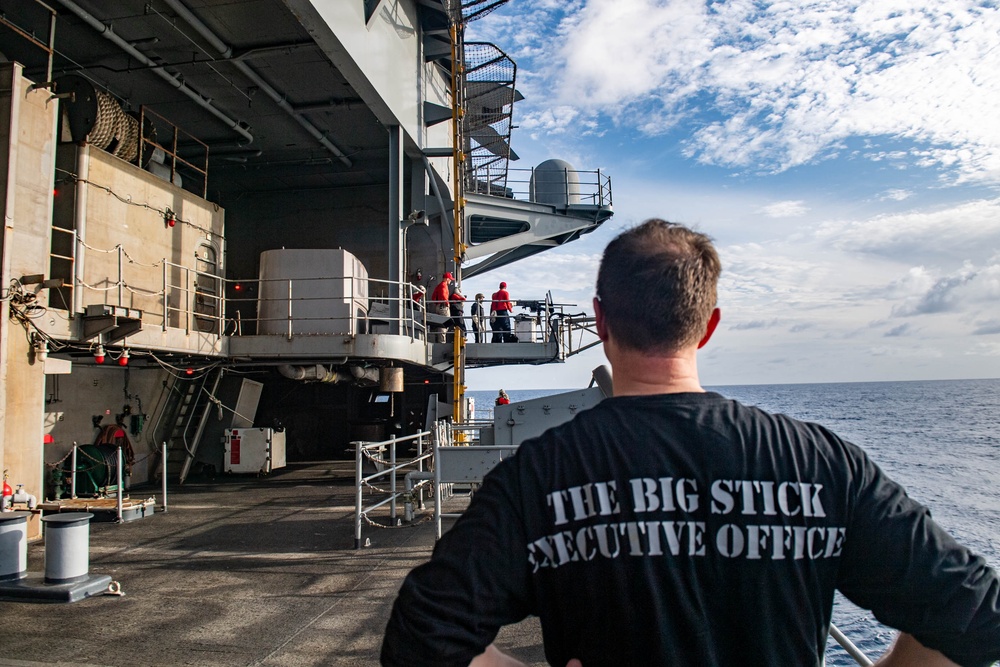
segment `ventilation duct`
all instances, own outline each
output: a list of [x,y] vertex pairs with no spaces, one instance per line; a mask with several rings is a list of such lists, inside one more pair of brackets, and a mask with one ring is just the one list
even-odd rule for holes
[[287,378],[300,381],[330,383],[338,383],[351,380],[351,376],[345,374],[318,364],[314,365],[306,366],[279,365],[277,369],[281,375]]

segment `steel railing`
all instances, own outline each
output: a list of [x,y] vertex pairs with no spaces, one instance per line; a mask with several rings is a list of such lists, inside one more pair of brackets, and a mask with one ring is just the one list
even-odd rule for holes
[[[237,280],[162,259],[148,264],[135,260],[121,244],[105,251],[80,244],[93,284],[75,278],[66,288],[80,291],[84,305],[104,304],[142,311],[144,325],[217,335],[277,335],[290,339],[300,335],[401,334],[426,342],[442,342],[443,333],[460,321],[468,338],[472,331],[472,316],[464,312],[442,323],[439,316],[427,315],[435,302],[427,300],[425,288],[414,284],[353,276]],[[585,313],[571,314],[572,304],[556,304],[549,293],[542,299],[513,301],[511,333],[519,336],[519,342],[555,343],[556,353],[552,360],[561,360],[597,344],[592,317]],[[64,304],[49,303],[50,307],[68,307],[73,297],[60,292]],[[485,321],[484,342],[490,342],[493,332]],[[592,340],[583,340],[588,331]]]
[[570,205],[584,205],[605,208],[613,205],[611,182],[610,176],[600,170],[562,170],[562,178],[557,181],[552,178],[559,171],[530,169],[507,169],[497,166],[486,165],[471,175],[466,186],[466,193],[490,195],[525,201],[540,201],[544,203],[553,203],[539,198],[539,194],[545,194],[545,199],[555,198]]
[[[414,485],[407,484],[403,491],[399,491],[398,478],[402,471],[419,474],[424,472],[424,463],[433,457],[433,450],[424,450],[425,439],[430,436],[436,441],[443,435],[437,425],[433,431],[426,431],[400,438],[392,437],[386,440],[376,442],[352,441],[355,454],[356,491],[355,518],[355,550],[362,547],[362,527],[371,511],[389,505],[391,526],[397,523],[397,503],[401,500],[412,505],[414,491],[418,492],[418,503],[422,508],[424,500],[423,491],[430,479],[422,476]],[[399,443],[416,442],[416,455],[400,462],[397,456],[397,448]],[[380,498],[366,505],[364,501],[365,487],[384,495]],[[366,475],[364,471],[365,459],[372,463],[375,472]],[[373,484],[381,480],[389,483],[389,489],[381,489]]]

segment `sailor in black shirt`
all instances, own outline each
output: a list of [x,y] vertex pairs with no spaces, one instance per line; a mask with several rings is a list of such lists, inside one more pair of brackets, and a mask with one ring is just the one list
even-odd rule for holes
[[[987,665],[1000,658],[1000,579],[984,561],[957,543],[859,448],[818,425],[748,407],[700,388],[694,356],[720,321],[714,298],[720,263],[707,237],[661,221],[650,221],[612,241],[602,261],[595,307],[599,332],[614,370],[614,397],[526,443],[488,475],[467,511],[438,544],[430,562],[415,569],[404,582],[386,631],[381,660],[385,665],[466,665],[489,646],[501,626],[536,614],[540,619],[548,662],[561,666],[576,658],[584,665],[822,665],[835,589],[904,634],[880,664],[927,664]],[[486,664],[500,654],[493,649],[476,660]]]

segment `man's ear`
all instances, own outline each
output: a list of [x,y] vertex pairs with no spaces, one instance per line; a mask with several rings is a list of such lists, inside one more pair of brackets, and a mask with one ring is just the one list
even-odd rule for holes
[[721,312],[719,308],[714,308],[707,324],[705,333],[698,345],[698,349],[702,348],[709,341],[716,329],[721,319]]
[[601,307],[600,298],[596,297],[593,300],[593,304],[595,315],[595,322],[597,334],[602,342],[607,340],[607,331]]

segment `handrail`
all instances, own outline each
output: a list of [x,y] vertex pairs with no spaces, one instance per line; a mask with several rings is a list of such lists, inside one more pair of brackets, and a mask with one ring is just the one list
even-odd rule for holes
[[[502,179],[503,185],[498,185],[501,174],[486,166],[480,171],[465,185],[465,192],[490,195],[523,201],[537,201],[531,197],[533,184],[537,174],[535,168],[526,169],[522,168],[503,169]],[[567,203],[594,206],[605,208],[613,205],[610,176],[600,170],[586,170],[564,169],[564,186],[563,195]],[[546,178],[544,185],[548,190],[554,183]],[[539,172],[548,175],[553,172]]]
[[832,623],[830,624],[830,634],[838,643],[858,664],[866,667],[874,664],[857,646]]
[[[416,471],[423,471],[423,463],[433,457],[433,450],[424,451],[424,438],[437,435],[430,430],[399,438],[393,436],[387,440],[377,442],[363,441],[352,441],[355,451],[356,496],[355,509],[355,549],[361,549],[362,526],[368,512],[386,505],[390,505],[390,520],[395,525],[397,518],[396,501],[408,495],[409,491],[397,492],[397,481],[398,473],[405,468],[416,466]],[[390,483],[390,490],[375,489],[388,494],[384,498],[367,506],[364,505],[363,492],[365,486],[372,488],[371,482],[388,476]],[[417,445],[417,453],[415,457],[399,463],[397,459],[397,444],[414,440]],[[371,475],[363,475],[363,462],[366,457],[381,465],[389,465],[384,470],[377,470]],[[380,452],[387,449],[389,453],[389,461],[371,456],[370,451]],[[430,480],[422,480],[417,488],[421,488],[421,504],[422,502],[422,487]]]
[[[144,325],[160,327],[165,333],[169,327],[215,335],[281,335],[290,339],[300,335],[346,335],[399,333],[428,344],[436,340],[429,317],[426,286],[357,276],[329,276],[302,278],[232,279],[163,259],[150,263],[139,262],[120,244],[106,251],[80,243],[81,253],[116,256],[87,262],[87,267],[106,266],[109,271],[94,284],[87,284],[81,276],[67,286],[80,292],[82,304],[107,304],[141,311]],[[560,361],[595,344],[577,345],[573,338],[593,320],[584,314],[574,315],[566,311],[574,304],[555,304],[548,293],[543,299],[515,301],[514,322],[533,320],[531,339],[519,342],[555,343],[554,361]],[[390,301],[400,300],[399,317],[391,317]],[[471,315],[464,314],[458,318],[471,331]],[[341,285],[339,290],[326,289],[336,283]],[[343,304],[336,309],[325,306]]]

